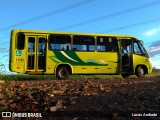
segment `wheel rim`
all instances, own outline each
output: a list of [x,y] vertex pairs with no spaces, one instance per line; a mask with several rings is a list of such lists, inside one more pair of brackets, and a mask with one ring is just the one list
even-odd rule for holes
[[67,74],[66,70],[63,69],[59,71],[60,78],[61,77],[66,77],[67,75]]
[[140,74],[143,75],[144,73],[144,71],[141,67],[140,72]]

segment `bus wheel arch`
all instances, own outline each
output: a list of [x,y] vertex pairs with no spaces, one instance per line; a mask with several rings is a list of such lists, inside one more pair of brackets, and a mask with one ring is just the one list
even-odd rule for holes
[[66,79],[72,74],[72,70],[70,65],[66,64],[61,64],[57,66],[56,69],[56,77],[61,80],[65,80]]
[[135,71],[135,75],[136,73],[137,77],[141,77],[139,78],[146,76],[144,75],[148,73],[148,69],[146,65],[137,65]]

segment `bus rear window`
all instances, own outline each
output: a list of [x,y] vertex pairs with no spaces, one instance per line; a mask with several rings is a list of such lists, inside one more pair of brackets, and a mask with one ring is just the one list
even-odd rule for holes
[[18,33],[17,38],[17,49],[19,50],[23,50],[24,48],[25,38],[25,34],[23,33]]

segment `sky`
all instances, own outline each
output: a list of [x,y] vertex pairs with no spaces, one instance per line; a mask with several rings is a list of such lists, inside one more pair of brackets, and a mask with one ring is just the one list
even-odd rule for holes
[[[120,34],[130,35],[135,36],[139,39],[144,41],[144,44],[150,56],[152,61],[153,67],[160,68],[160,13],[159,15],[160,7],[160,0],[133,0],[135,1],[127,0],[1,0],[0,3],[0,65],[0,71],[5,65],[5,70],[8,71],[9,59],[9,51],[10,37],[10,33],[12,29],[21,29],[38,30],[42,30],[72,32],[97,33]],[[4,66],[1,65],[4,64]]]

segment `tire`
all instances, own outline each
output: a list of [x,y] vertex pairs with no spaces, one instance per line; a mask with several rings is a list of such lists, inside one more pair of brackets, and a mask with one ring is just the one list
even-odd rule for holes
[[66,80],[69,76],[70,74],[68,69],[64,66],[60,67],[59,67],[56,72],[56,75],[57,79],[62,80]]
[[122,74],[123,79],[124,78],[127,78],[131,75],[127,74]]
[[143,67],[142,66],[138,66],[137,70],[136,68],[136,73],[137,77],[140,77],[141,78],[145,76],[145,71]]

